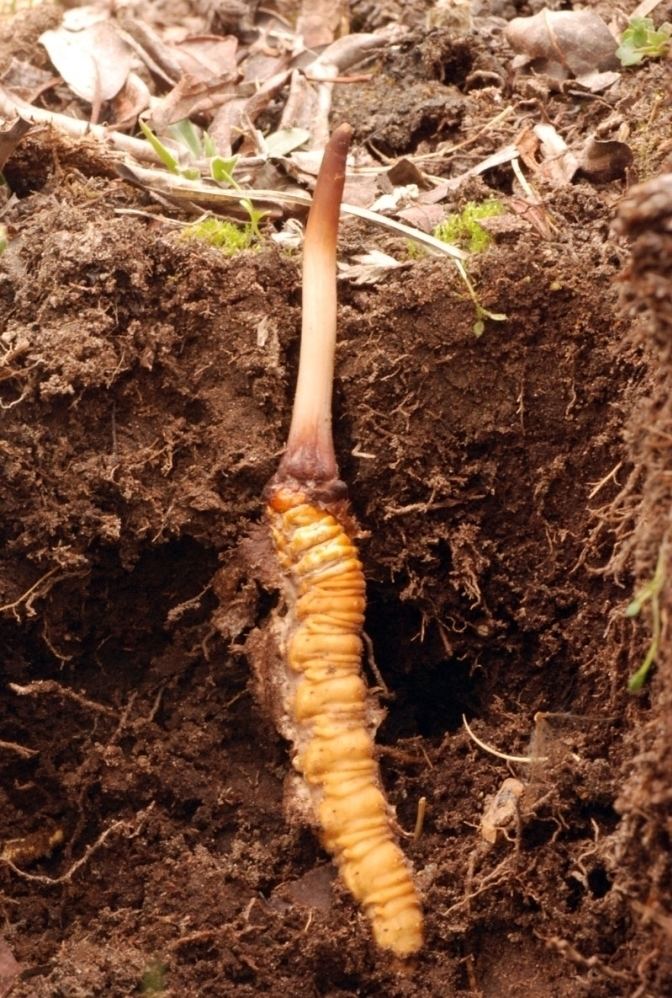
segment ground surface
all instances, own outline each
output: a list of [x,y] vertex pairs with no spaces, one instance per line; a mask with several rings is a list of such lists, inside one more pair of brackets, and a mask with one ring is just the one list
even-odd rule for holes
[[[335,406],[336,447],[362,533],[360,545],[369,587],[368,634],[390,695],[379,739],[384,779],[403,829],[413,829],[420,797],[428,802],[422,834],[406,844],[425,896],[428,940],[419,958],[403,970],[375,952],[366,926],[310,831],[285,822],[281,803],[288,751],[248,693],[247,635],[267,618],[273,598],[251,574],[240,544],[261,520],[261,491],[277,464],[290,414],[300,318],[299,258],[271,246],[230,259],[151,218],[152,198],[119,179],[96,147],[45,129],[27,135],[7,164],[9,249],[0,257],[2,464],[0,799],[1,890],[0,993],[25,998],[151,995],[508,996],[661,996],[671,993],[669,710],[670,652],[663,627],[658,671],[639,697],[626,689],[650,642],[650,617],[624,618],[634,590],[652,577],[666,532],[665,442],[648,434],[668,399],[669,360],[653,310],[670,291],[649,281],[670,242],[650,245],[636,203],[618,233],[612,227],[627,186],[664,171],[670,119],[659,96],[669,82],[669,64],[646,64],[597,97],[531,89],[529,78],[513,77],[500,23],[486,20],[469,38],[424,29],[424,7],[407,4],[413,39],[387,53],[375,77],[338,95],[333,115],[392,158],[483,135],[436,168],[455,176],[511,140],[525,121],[551,120],[576,137],[625,122],[635,162],[627,176],[600,184],[585,177],[541,191],[551,233],[515,224],[470,266],[483,305],[508,317],[474,337],[474,311],[450,262],[425,256],[370,288],[342,282]],[[521,782],[518,812],[492,846],[480,831],[489,800],[512,774]],[[59,13],[47,8],[18,15],[0,55],[37,55],[36,35]],[[512,194],[510,170],[497,166],[456,191],[454,204]],[[395,16],[395,5],[353,4],[359,31]],[[543,758],[532,765],[509,763],[482,750],[462,726],[464,714],[478,737],[506,753]],[[342,255],[372,244],[372,232],[350,220],[342,232]],[[492,3],[500,17],[539,8]],[[488,129],[487,122],[508,103],[512,117]],[[630,263],[632,238],[646,255]]]

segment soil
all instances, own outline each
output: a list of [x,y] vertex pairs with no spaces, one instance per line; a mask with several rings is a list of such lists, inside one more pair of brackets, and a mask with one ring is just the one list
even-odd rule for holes
[[[424,27],[425,5],[401,5],[414,39],[389,51],[373,79],[339,94],[333,114],[387,156],[427,154],[440,142],[471,142],[434,168],[442,175],[459,174],[510,141],[525,121],[560,121],[576,135],[626,133],[634,161],[624,176],[599,184],[585,176],[541,193],[551,233],[511,224],[469,266],[482,306],[508,316],[474,336],[474,307],[450,262],[426,256],[371,287],[341,281],[335,401],[336,448],[357,519],[368,588],[367,633],[388,694],[378,738],[384,781],[402,828],[412,830],[424,799],[425,823],[406,845],[424,895],[428,928],[423,952],[404,968],[375,950],[367,927],[311,831],[284,818],[287,748],[252,697],[245,641],[268,619],[275,597],[250,570],[245,539],[263,529],[263,490],[283,448],[289,421],[300,328],[300,257],[271,245],[231,258],[180,233],[164,219],[181,213],[121,180],[100,145],[45,128],[27,134],[6,165],[8,249],[0,256],[2,459],[0,814],[0,994],[19,998],[248,995],[529,998],[659,998],[672,992],[671,834],[672,640],[667,629],[670,583],[661,585],[658,666],[638,696],[627,685],[651,645],[651,601],[635,620],[624,615],[633,594],[652,579],[669,530],[671,413],[670,183],[655,177],[670,168],[669,63],[645,63],[596,96],[531,86],[529,75],[513,75],[499,17],[536,11],[540,4],[485,4],[471,35]],[[0,45],[0,58],[45,59],[36,39],[59,12],[42,7],[17,13]],[[512,198],[511,171],[496,166],[455,191],[453,209],[489,196]],[[506,826],[488,837],[493,797],[513,775],[519,797]],[[372,231],[352,219],[342,227],[342,258],[371,245]],[[375,28],[395,6],[355,3],[356,29]],[[509,761],[479,746],[476,738],[528,763]],[[508,103],[512,119],[486,125]]]

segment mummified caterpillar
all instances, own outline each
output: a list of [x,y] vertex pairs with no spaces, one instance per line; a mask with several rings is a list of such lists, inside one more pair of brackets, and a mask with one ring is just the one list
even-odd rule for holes
[[367,689],[361,674],[362,637],[365,602],[365,584],[348,514],[345,485],[339,480],[331,433],[331,398],[336,318],[335,258],[337,226],[350,134],[348,125],[336,129],[325,151],[306,232],[304,255],[302,344],[296,398],[286,453],[267,490],[267,513],[285,590],[285,615],[280,626],[281,675],[271,680],[280,697],[281,730],[293,743],[293,765],[304,781],[304,793],[326,848],[334,858],[346,885],[369,916],[377,945],[405,958],[422,946],[422,912],[412,872],[395,838],[392,811],[382,791],[373,738],[375,727]]
[[294,765],[306,782],[324,846],[334,856],[345,884],[370,917],[376,944],[403,957],[418,951],[422,943],[422,914],[411,871],[393,835],[390,810],[381,788],[369,716],[367,689],[361,676],[362,630],[365,601],[365,581],[356,549],[339,519],[324,504],[316,505],[304,492],[277,484],[271,492],[268,512],[275,548],[286,579],[287,612],[284,647],[287,675],[285,687],[286,730],[293,727]]

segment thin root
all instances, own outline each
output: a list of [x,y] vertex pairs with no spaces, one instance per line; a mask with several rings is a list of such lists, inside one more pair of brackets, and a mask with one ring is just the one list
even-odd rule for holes
[[494,756],[510,762],[529,764],[544,762],[550,761],[547,756],[535,756],[531,755],[521,756],[504,753],[485,743],[476,736],[470,727],[463,713],[462,720],[468,734],[475,743],[486,752]]
[[122,820],[114,822],[106,828],[92,844],[88,846],[83,855],[61,876],[54,878],[43,875],[31,874],[22,870],[9,860],[0,856],[0,861],[22,879],[50,886],[55,886],[70,882],[75,873],[88,862],[92,855],[100,849],[111,835],[117,832],[128,832],[128,839],[136,837],[139,833],[147,817],[154,807],[152,802],[144,811],[140,812],[135,822]]
[[10,751],[15,753],[23,758],[32,758],[39,754],[38,750],[29,748],[14,742],[0,740],[0,750]]
[[70,699],[86,709],[112,717],[118,717],[117,712],[111,708],[91,700],[71,689],[62,685],[54,680],[38,680],[23,686],[11,682],[8,687],[15,693],[21,696],[27,696],[49,694],[59,695],[66,699]]

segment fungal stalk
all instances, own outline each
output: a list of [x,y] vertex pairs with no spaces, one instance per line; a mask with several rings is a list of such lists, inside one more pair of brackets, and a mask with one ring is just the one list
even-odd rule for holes
[[377,946],[405,959],[422,946],[422,912],[412,872],[396,840],[393,810],[384,797],[373,739],[380,716],[361,674],[365,584],[347,505],[345,484],[339,480],[332,435],[331,404],[336,332],[336,240],[351,128],[343,124],[334,132],[324,154],[306,230],[304,247],[302,340],[295,402],[286,452],[267,490],[267,515],[281,577],[285,605],[275,618],[277,653],[266,660],[261,681],[280,731],[292,744],[292,762],[298,778],[293,800],[317,827],[325,848],[333,857],[348,889],[367,913]]
[[332,393],[337,317],[336,272],[336,253],[340,206],[345,178],[347,153],[351,135],[350,125],[344,124],[335,130],[325,150],[306,227],[304,243],[302,290],[302,323],[299,368],[292,417],[285,455],[277,473],[305,481],[326,482],[338,477],[332,434]]

